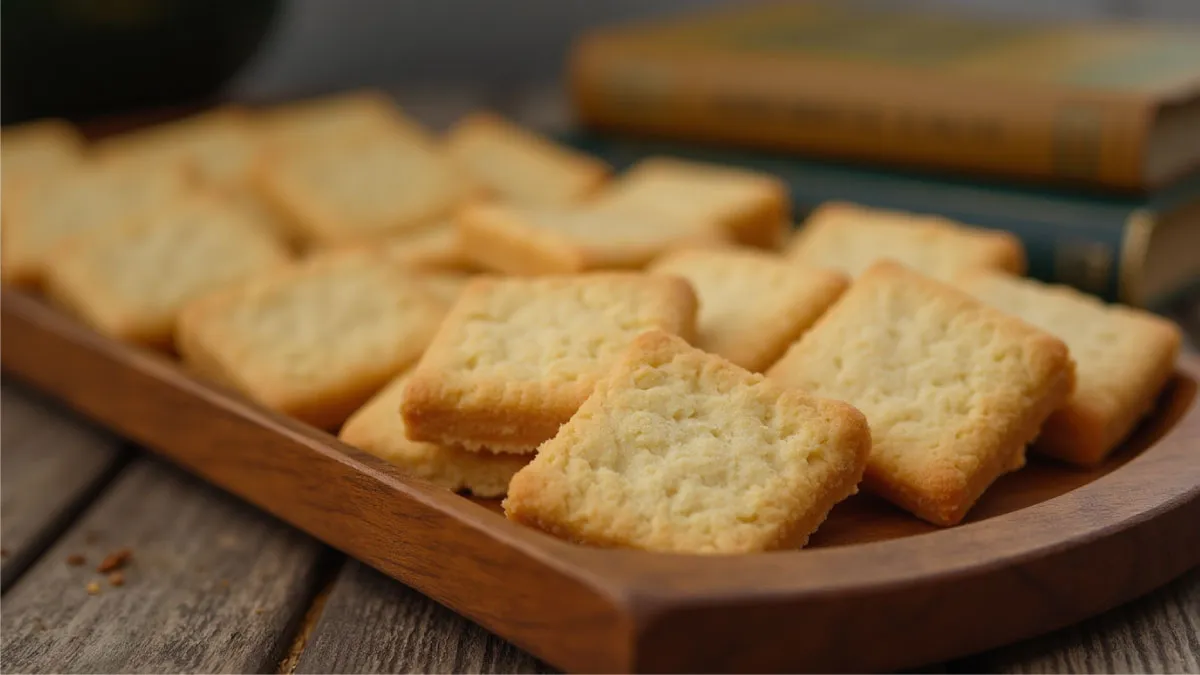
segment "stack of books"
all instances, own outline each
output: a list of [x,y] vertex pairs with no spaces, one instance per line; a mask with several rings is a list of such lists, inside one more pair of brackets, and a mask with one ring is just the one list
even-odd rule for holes
[[974,225],[1007,230],[1024,239],[1032,277],[1075,286],[1107,299],[1161,308],[1200,283],[1200,27],[1043,21],[888,10],[837,3],[801,2],[750,6],[712,14],[594,31],[574,45],[570,75],[574,107],[584,129],[569,140],[621,167],[649,155],[672,155],[764,169],[789,181],[800,213],[830,199],[946,216]]

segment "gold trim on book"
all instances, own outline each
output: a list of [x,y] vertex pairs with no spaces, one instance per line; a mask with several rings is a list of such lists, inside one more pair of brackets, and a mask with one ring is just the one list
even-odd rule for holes
[[1136,209],[1126,220],[1120,255],[1120,268],[1118,274],[1118,298],[1121,303],[1140,307],[1145,269],[1150,241],[1158,221],[1156,215],[1145,209]]

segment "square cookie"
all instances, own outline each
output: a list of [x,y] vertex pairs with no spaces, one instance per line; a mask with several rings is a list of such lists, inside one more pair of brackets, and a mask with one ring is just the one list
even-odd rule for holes
[[100,141],[93,147],[98,156],[115,159],[171,165],[184,163],[207,185],[222,189],[231,189],[247,184],[254,165],[260,155],[261,144],[255,135],[250,116],[240,108],[226,107],[209,112],[115,136]]
[[749,553],[803,546],[835,504],[856,492],[872,441],[863,414],[843,402],[815,398],[775,383],[687,345],[682,339],[655,331],[638,337],[575,415],[512,480],[504,506],[507,517],[566,539],[589,545],[699,554]]
[[390,380],[419,358],[445,312],[443,307],[418,280],[394,265],[357,258],[324,260],[269,273],[206,296],[188,305],[179,319],[177,347],[187,364],[202,374],[233,387],[266,406],[324,429],[334,429]]
[[337,143],[298,146],[274,152],[259,168],[258,185],[264,196],[293,226],[300,240],[309,245],[328,246],[381,238],[432,224],[448,216],[474,189],[473,183],[442,154],[429,145],[400,134],[390,133],[363,136]]
[[340,440],[391,463],[404,473],[457,492],[469,492],[477,497],[492,498],[504,496],[513,475],[528,463],[530,456],[504,453],[483,453],[409,440],[403,418],[399,412],[408,378],[407,373],[396,378],[347,420],[339,435]]
[[1067,400],[1072,390],[1074,368],[1064,342],[950,287],[888,260],[871,266],[842,297],[767,373],[786,386],[851,403],[867,416],[873,441],[863,486],[935,525],[957,524],[997,477],[1024,465],[1026,445],[1034,439],[1046,418]]
[[49,295],[102,332],[116,338],[160,348],[171,348],[177,315],[188,302],[225,285],[288,262],[289,256],[285,248],[237,209],[215,198],[193,197],[165,209],[135,224],[85,235],[64,245],[52,255],[45,284]]
[[637,335],[654,328],[690,337],[694,328],[696,302],[691,288],[683,279],[630,273],[599,273],[586,275],[536,278],[482,278],[473,280],[461,294],[412,376],[402,408],[410,439],[495,452],[530,453],[556,433],[586,399],[595,384]]
[[790,226],[791,200],[787,186],[779,179],[769,174],[738,168],[660,157],[641,160],[597,196],[597,204],[631,213],[652,215],[660,219],[709,220],[724,228],[731,239],[745,245],[777,249]]
[[584,206],[571,209],[526,208],[497,204],[479,204],[466,207],[459,213],[459,240],[462,251],[472,263],[486,270],[518,275],[561,274],[603,269],[639,269],[663,253],[681,247],[706,246],[723,242],[726,232],[711,220],[660,218],[652,214],[636,213]]
[[84,152],[84,139],[75,127],[65,120],[53,119],[45,119],[4,128],[0,137],[0,156],[2,187],[5,197],[22,182],[47,176],[74,166],[82,161]]
[[341,142],[362,137],[400,133],[423,142],[432,142],[432,138],[424,128],[401,111],[390,97],[382,92],[373,90],[361,90],[313,98],[275,106],[259,112],[256,117],[258,132],[263,140],[273,148]]
[[970,227],[942,217],[871,208],[842,202],[829,202],[817,208],[805,221],[803,227],[789,243],[787,255],[798,263],[836,268],[856,277],[881,259],[893,259],[927,276],[943,281],[951,281],[957,273],[967,269],[986,268],[1017,274],[1025,272],[1024,246],[1010,233]]
[[193,192],[183,167],[160,167],[134,163],[90,162],[58,175],[52,180],[23,184],[11,194],[4,193],[5,205],[2,253],[2,271],[5,282],[27,285],[39,285],[56,248],[74,237],[135,222],[175,203]]
[[830,270],[801,267],[774,254],[753,249],[714,248],[681,251],[667,255],[654,263],[648,271],[682,277],[692,284],[699,301],[695,346],[723,357],[739,366],[755,372],[763,371],[782,356],[786,349],[808,329],[845,290],[849,282],[844,274]]
[[1094,465],[1101,461],[1131,432],[1139,419],[1149,410],[1174,369],[1182,340],[1179,328],[1167,320],[1144,311],[1118,305],[1106,305],[1094,297],[1064,286],[1048,285],[1032,280],[980,271],[966,274],[959,280],[959,286],[984,301],[1063,339],[1076,363],[1076,388],[1066,405],[1050,416],[1033,446],[1034,450],[1077,464]]
[[584,153],[569,148],[490,113],[475,113],[466,117],[451,129],[446,141],[449,154],[497,198],[503,201],[532,206],[561,206],[579,201],[595,192],[608,178],[611,170],[605,163]]

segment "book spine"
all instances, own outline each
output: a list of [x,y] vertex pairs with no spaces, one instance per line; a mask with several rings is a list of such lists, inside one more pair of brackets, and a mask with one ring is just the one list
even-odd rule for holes
[[741,167],[773,174],[789,185],[797,220],[801,222],[810,210],[827,201],[849,201],[872,207],[944,216],[973,226],[1009,231],[1021,239],[1026,251],[1029,275],[1042,281],[1067,284],[1111,301],[1141,304],[1130,292],[1138,286],[1146,251],[1139,238],[1156,216],[1154,211],[1132,201],[1065,195],[1049,192],[994,187],[911,174],[892,173],[763,154],[730,151],[656,141],[631,140],[588,134],[563,136],[562,141],[604,159],[620,171],[645,157],[663,155]]
[[571,88],[579,120],[597,129],[640,133],[654,137],[706,141],[895,164],[955,169],[1041,181],[1101,185],[1131,192],[1145,190],[1145,150],[1154,112],[1152,103],[1143,97],[970,80],[943,75],[833,61],[800,61],[749,54],[733,56],[659,46],[609,42],[598,35],[577,44],[571,62]]

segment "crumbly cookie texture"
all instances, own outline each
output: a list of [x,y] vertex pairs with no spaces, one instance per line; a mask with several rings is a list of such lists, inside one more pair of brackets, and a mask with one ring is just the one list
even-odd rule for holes
[[512,480],[504,507],[508,517],[578,543],[672,552],[706,554],[745,553],[802,546],[836,503],[855,492],[871,445],[865,417],[849,405],[784,388],[765,378],[687,345],[682,339],[658,331],[640,335],[577,413]]
[[642,332],[655,329],[692,337],[697,302],[689,285],[682,279],[632,273],[597,273],[585,275],[535,278],[484,278],[471,281],[447,316],[408,385],[403,410],[410,438],[446,445],[503,452],[531,453],[571,417],[622,351]]
[[1106,305],[1098,299],[1064,286],[1042,284],[1038,281],[979,271],[965,275],[958,280],[960,287],[984,301],[1063,339],[1076,363],[1076,389],[1065,405],[1049,417],[1032,449],[1076,464],[1093,465],[1102,461],[1131,431],[1152,405],[1173,371],[1182,340],[1179,328],[1167,320],[1144,311],[1118,305]]
[[768,371],[769,376],[788,386],[848,402],[863,411],[871,426],[873,445],[863,486],[933,524],[956,525],[998,476],[1024,466],[1026,445],[1036,437],[1045,419],[1068,400],[1074,386],[1074,367],[1065,344],[1057,338],[953,288],[889,261],[873,265],[852,285],[839,302]]

